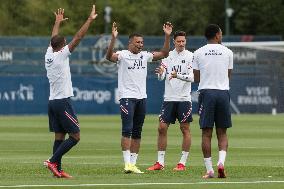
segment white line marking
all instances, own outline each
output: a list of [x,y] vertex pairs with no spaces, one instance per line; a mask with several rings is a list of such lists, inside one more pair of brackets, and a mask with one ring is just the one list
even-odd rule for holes
[[284,181],[254,181],[228,182],[213,182],[207,181],[209,182],[200,182],[182,183],[130,183],[104,184],[83,184],[65,185],[20,185],[0,186],[0,188],[17,188],[36,187],[70,187],[97,186],[136,186],[155,185],[200,185],[219,184],[256,184],[275,183],[284,183]]
[[233,109],[236,113],[236,114],[240,114],[240,112],[238,108],[232,100],[230,100],[230,104]]

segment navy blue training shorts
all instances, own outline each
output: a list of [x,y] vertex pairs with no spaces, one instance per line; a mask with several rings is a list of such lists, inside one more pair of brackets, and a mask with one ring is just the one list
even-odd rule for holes
[[192,106],[190,101],[181,101],[183,102],[177,101],[164,101],[162,105],[160,114],[159,118],[160,122],[166,123],[170,123],[175,124],[176,119],[178,119],[179,123],[187,123],[192,122]]
[[146,99],[145,99],[123,98],[121,99],[120,100],[120,108],[122,123],[122,136],[126,137],[130,137],[134,139],[139,139],[141,138],[142,126],[143,126],[146,112]]
[[228,128],[232,127],[231,115],[230,106],[230,95],[228,90],[202,89],[204,90],[200,90],[200,95],[199,93],[198,101],[199,107],[198,112],[200,116],[199,122],[200,126],[201,129],[206,128],[213,128],[215,123],[216,128]]
[[49,128],[51,132],[60,133],[76,133],[80,132],[80,129],[78,120],[76,115],[75,114],[73,107],[71,103],[71,99],[69,98],[65,98],[63,99],[59,99],[49,100],[48,105],[49,126]]

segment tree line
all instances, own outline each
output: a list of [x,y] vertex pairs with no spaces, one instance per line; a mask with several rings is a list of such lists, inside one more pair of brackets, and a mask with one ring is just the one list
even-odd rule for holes
[[[208,23],[216,23],[225,31],[225,0],[83,0],[81,1],[75,0],[0,0],[0,36],[49,36],[54,22],[54,16],[53,12],[60,7],[65,9],[65,15],[70,19],[61,27],[61,33],[65,35],[73,35],[89,15],[91,9],[91,5],[95,3],[99,16],[90,29],[89,35],[94,35],[106,33],[110,33],[111,27],[111,23],[105,24],[104,15],[104,9],[107,5],[112,8],[111,15],[111,22],[115,21],[118,23],[120,35],[127,35],[133,32],[138,32],[144,35],[163,35],[162,26],[164,22],[168,21],[172,22],[174,26],[174,30],[184,30],[190,35],[203,35],[204,29]],[[231,35],[280,35],[284,38],[284,0],[228,0],[233,11],[229,24]]]

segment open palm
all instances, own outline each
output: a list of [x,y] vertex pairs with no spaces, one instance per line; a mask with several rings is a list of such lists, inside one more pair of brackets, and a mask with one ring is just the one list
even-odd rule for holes
[[117,27],[116,23],[114,22],[113,21],[112,30],[112,36],[116,38],[118,34]]
[[171,23],[170,22],[166,22],[163,26],[163,31],[164,31],[166,35],[170,35],[172,32],[173,27]]
[[64,18],[64,9],[60,8],[56,11],[58,12],[54,12],[54,13],[56,17],[56,22],[62,22],[66,20],[68,20],[68,18]]
[[95,5],[93,5],[92,10],[90,14],[89,18],[94,19],[92,20],[97,19],[95,18],[99,15],[97,13],[96,15]]

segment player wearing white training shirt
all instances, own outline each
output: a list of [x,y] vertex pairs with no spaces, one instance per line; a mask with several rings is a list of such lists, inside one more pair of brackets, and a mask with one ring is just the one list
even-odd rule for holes
[[142,99],[147,98],[146,89],[147,66],[147,62],[152,62],[153,57],[152,53],[146,51],[142,51],[137,54],[134,54],[128,50],[123,50],[121,51],[117,51],[116,53],[118,56],[117,67],[118,65],[118,89],[119,99],[124,98],[131,98]]
[[[71,178],[71,176],[62,170],[61,163],[62,156],[80,141],[80,132],[79,123],[72,106],[70,97],[73,97],[73,92],[70,69],[69,62],[69,57],[86,33],[90,25],[95,19],[97,16],[95,9],[95,5],[94,4],[92,10],[87,20],[76,34],[68,45],[66,45],[66,39],[62,36],[58,35],[61,22],[62,22],[68,19],[64,17],[64,9],[59,8],[55,15],[55,23],[53,27],[50,44],[45,55],[45,67],[47,71],[47,75],[50,85],[50,93],[48,105],[49,128],[51,132],[55,132],[55,138],[53,146],[53,153],[52,157],[44,162],[44,164],[53,174],[53,176],[60,178]],[[65,140],[65,137],[68,132],[69,138]]]
[[45,67],[47,71],[47,75],[50,85],[50,93],[49,100],[60,99],[67,98],[73,96],[73,91],[71,77],[69,62],[69,57],[71,54],[68,45],[66,45],[61,50],[57,52],[53,52],[53,50],[51,46],[48,47],[45,57],[46,63],[45,62]]
[[189,153],[191,143],[190,128],[190,122],[192,122],[192,116],[191,112],[192,108],[191,103],[191,83],[194,79],[193,73],[192,64],[193,53],[185,49],[186,43],[186,33],[182,31],[177,31],[174,35],[174,41],[175,49],[169,53],[168,57],[162,60],[161,66],[156,69],[156,74],[157,72],[159,80],[165,79],[165,86],[164,101],[162,105],[161,112],[159,117],[158,138],[158,159],[156,163],[152,166],[146,170],[160,170],[164,169],[165,165],[164,161],[165,153],[167,145],[167,131],[170,124],[174,124],[177,118],[180,124],[180,129],[183,135],[182,150],[182,155],[180,161],[174,169],[176,171],[182,171],[186,170],[186,163]]
[[198,69],[198,70],[202,70],[202,74],[200,74],[200,81],[199,85],[198,90],[206,89],[229,90],[229,86],[228,69],[233,69],[233,54],[231,50],[224,46],[220,44],[208,44],[204,46],[195,51],[194,56],[195,60],[193,61],[195,62]]
[[147,66],[147,62],[164,58],[168,55],[170,44],[170,35],[172,31],[172,25],[169,23],[164,24],[163,28],[165,35],[165,40],[164,45],[161,51],[150,53],[142,50],[143,48],[143,37],[139,34],[130,34],[129,39],[128,50],[119,51],[115,53],[113,52],[114,44],[118,34],[116,23],[113,23],[111,41],[108,48],[106,58],[112,62],[117,63],[118,69],[118,90],[120,102],[120,107],[122,123],[122,129],[121,146],[125,165],[124,170],[125,173],[144,173],[136,167],[136,163],[140,146],[142,128],[144,121],[146,110],[146,88]]
[[199,82],[199,112],[200,118],[199,123],[202,130],[202,149],[204,157],[204,161],[207,171],[203,178],[214,178],[214,171],[212,166],[211,151],[211,141],[213,129],[215,124],[219,150],[219,159],[217,164],[218,168],[218,178],[225,178],[226,176],[224,166],[228,145],[228,141],[226,132],[228,128],[232,127],[230,107],[229,81],[233,67],[233,55],[232,51],[222,45],[221,46],[222,36],[222,32],[218,25],[212,24],[205,29],[205,37],[207,38],[208,44],[200,48],[194,52],[193,67],[195,81]]

